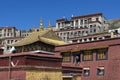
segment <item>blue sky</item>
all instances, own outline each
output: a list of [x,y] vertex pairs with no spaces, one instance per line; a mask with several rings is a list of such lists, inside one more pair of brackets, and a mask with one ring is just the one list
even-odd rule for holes
[[62,18],[64,16],[68,18],[72,17],[70,16],[72,15],[76,16],[88,14],[102,12],[105,17],[109,20],[109,19],[113,19],[120,18],[120,0],[0,0],[0,27],[9,26],[14,26],[18,29],[29,29],[35,27],[39,27],[40,16],[41,18],[42,16],[43,22],[45,27],[47,27],[48,23],[48,21],[51,21],[51,24],[54,25],[55,25],[56,20]]

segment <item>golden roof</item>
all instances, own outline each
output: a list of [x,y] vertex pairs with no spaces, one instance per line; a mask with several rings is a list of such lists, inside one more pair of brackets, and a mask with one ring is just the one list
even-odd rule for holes
[[57,45],[55,46],[59,45],[68,44],[62,41],[51,39],[46,38],[42,37],[40,37],[40,41],[41,41],[48,44]]
[[33,32],[23,39],[17,42],[15,42],[12,44],[8,44],[8,46],[22,46],[26,45],[39,41],[43,42],[47,44],[56,45],[54,46],[58,45],[62,45],[67,44],[67,43],[63,41],[50,29],[43,29],[45,30],[41,30],[38,32]]

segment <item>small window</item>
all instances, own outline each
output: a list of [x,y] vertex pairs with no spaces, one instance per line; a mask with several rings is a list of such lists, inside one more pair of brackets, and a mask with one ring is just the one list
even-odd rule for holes
[[71,22],[71,26],[74,26],[73,21]]
[[72,40],[72,42],[76,43],[78,41],[76,40]]
[[83,24],[83,20],[81,20],[80,24],[82,25]]
[[58,27],[60,27],[60,23],[58,23]]
[[97,70],[97,75],[99,76],[103,76],[105,72],[104,67],[98,67]]
[[96,29],[94,29],[94,34],[96,31]]
[[87,20],[84,20],[84,23],[87,24],[88,23]]
[[88,22],[91,22],[92,19],[90,18],[88,18]]
[[83,68],[83,76],[89,76],[90,74],[90,68],[88,66],[87,68]]
[[75,23],[76,27],[78,24],[78,20],[76,20]]
[[13,40],[11,40],[11,43],[13,43]]
[[99,21],[99,18],[96,18],[96,21]]
[[90,28],[92,28],[92,25],[90,25]]
[[62,35],[62,33],[59,34]]

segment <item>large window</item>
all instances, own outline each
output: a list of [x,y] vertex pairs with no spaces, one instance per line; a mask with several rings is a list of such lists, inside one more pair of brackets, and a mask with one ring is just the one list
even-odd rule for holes
[[96,56],[97,60],[103,60],[107,59],[107,49],[100,49],[102,50],[98,50],[97,53],[97,58]]
[[75,52],[71,53],[73,54],[73,62],[76,64],[80,62],[80,52]]
[[93,57],[92,51],[83,51],[83,61],[91,61]]
[[62,54],[63,62],[66,62],[71,60],[71,54],[69,52],[65,52],[63,53]]

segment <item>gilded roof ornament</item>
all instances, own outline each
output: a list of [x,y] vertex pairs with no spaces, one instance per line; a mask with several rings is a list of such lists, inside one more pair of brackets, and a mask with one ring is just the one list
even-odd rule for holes
[[48,24],[48,28],[51,28],[51,24],[49,20]]
[[43,22],[41,17],[40,20],[40,31],[43,30]]

